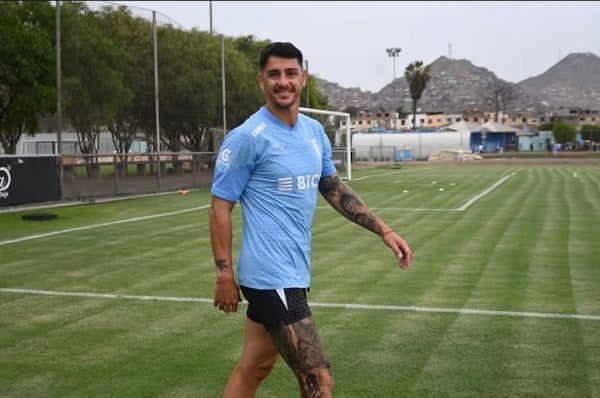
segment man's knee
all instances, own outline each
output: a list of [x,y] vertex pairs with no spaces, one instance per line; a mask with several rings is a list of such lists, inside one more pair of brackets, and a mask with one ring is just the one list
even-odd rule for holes
[[256,363],[240,363],[238,367],[240,371],[244,376],[244,377],[256,382],[259,382],[266,378],[271,372],[277,360],[277,356],[276,355],[270,358],[267,358]]
[[271,372],[276,362],[278,356],[274,356],[274,357],[263,361],[257,365],[256,372],[256,376],[262,380],[263,379],[267,377]]

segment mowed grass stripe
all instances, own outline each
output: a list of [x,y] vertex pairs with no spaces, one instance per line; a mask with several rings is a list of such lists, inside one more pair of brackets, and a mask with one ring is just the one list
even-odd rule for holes
[[[439,385],[439,389],[432,388],[431,382],[426,385],[426,391],[419,391],[423,393],[434,394],[436,393],[441,394],[445,391],[452,390],[452,387],[449,388],[448,382],[451,383],[456,380],[465,380],[461,377],[455,378],[457,371],[460,375],[460,369],[457,370],[456,360],[453,364],[451,373],[444,370],[437,372],[432,372],[436,374],[429,372],[426,375],[425,380],[436,380],[436,385],[438,381],[442,381]],[[453,324],[451,330],[447,331],[446,338],[447,344],[453,346],[448,350],[455,352],[457,349],[456,345],[462,336],[465,336],[465,330],[473,331],[471,327],[465,328],[460,328],[459,325]],[[492,374],[493,375],[492,379],[505,380],[500,371],[498,372],[502,363],[508,363],[503,361],[502,358],[497,358],[496,360],[499,365]],[[475,366],[465,365],[466,370],[465,375],[476,370],[480,376],[483,370],[478,363]],[[491,265],[486,268],[490,268],[493,266],[506,267],[510,268],[512,256],[506,257],[508,264],[501,264],[493,265],[494,261],[492,257],[490,260]],[[438,363],[446,364],[450,362],[450,358],[446,358],[441,360],[437,358],[431,358],[431,362],[433,363],[432,368],[437,368],[435,364]],[[490,237],[495,235],[501,237],[505,235],[496,231],[491,235],[481,234],[481,238],[489,242],[494,242]],[[533,192],[527,201],[523,204],[522,209],[529,209],[531,202],[535,202],[536,198]],[[505,394],[508,395],[516,394],[518,396],[522,396],[518,389],[508,383],[507,390],[512,392],[512,394]],[[485,396],[485,390],[478,393],[484,395],[478,395],[476,386],[466,386],[470,391],[474,391],[474,394],[478,396]],[[522,335],[526,336],[530,335],[529,331],[527,332],[518,334],[515,339],[517,341],[521,341],[525,339]],[[492,225],[496,226],[501,225],[500,220],[492,218],[488,222]],[[464,345],[470,349],[474,346],[471,338],[465,341]],[[516,334],[514,330],[509,329],[503,331],[504,335],[509,336]],[[530,180],[526,181],[526,186],[527,186],[534,190],[535,188]],[[495,283],[501,283],[501,280],[498,280],[498,274],[491,278]],[[543,364],[545,360],[552,359],[557,359],[555,358],[547,358],[542,356],[538,358]],[[514,196],[510,199],[515,200],[523,199],[523,195],[519,196]],[[502,211],[502,206],[494,206],[493,208],[499,211]],[[490,291],[484,286],[481,291],[485,291],[489,296]],[[448,287],[458,287],[458,283],[451,283]],[[575,392],[587,392],[585,387],[579,390],[575,390]],[[500,396],[504,396],[501,389],[496,391]],[[469,358],[473,357],[466,352],[464,358]],[[448,377],[444,377],[445,372],[454,376]],[[512,286],[518,295],[518,290],[517,286]],[[528,395],[530,391],[525,390],[523,395]],[[509,234],[512,232],[507,228],[505,234]],[[519,247],[511,246],[514,250],[518,251]],[[453,332],[452,329],[461,329],[457,332]],[[564,185],[557,182],[557,186],[560,187]],[[528,362],[531,362],[531,360],[526,358],[524,359]],[[539,325],[535,325],[535,328],[540,329]],[[560,357],[561,353],[556,354],[552,354]],[[466,363],[470,365],[470,361],[466,360]],[[464,272],[460,272],[461,276],[464,275]],[[517,219],[519,215],[517,215],[513,220]],[[530,366],[530,363],[529,363],[524,366]],[[488,252],[483,247],[484,252]],[[556,385],[560,387],[560,382]],[[463,384],[461,388],[466,388]],[[467,239],[470,237],[463,237],[463,238]],[[475,357],[481,357],[481,354]],[[459,364],[457,368],[461,368]],[[493,293],[492,296],[496,296]],[[549,330],[546,327],[545,330]],[[476,343],[479,340],[475,340]],[[508,380],[512,380],[510,377]],[[561,394],[556,396],[562,396]],[[541,190],[543,195],[543,190]]]
[[[37,208],[32,210],[25,208],[21,211],[6,213],[0,213],[3,228],[0,229],[0,241],[14,240],[20,238],[82,227],[88,227],[93,224],[98,224],[123,221],[122,220],[173,212],[183,211],[210,203],[209,192],[206,188],[191,192],[188,196],[175,194],[151,196],[120,201],[77,204],[71,206],[43,209]],[[37,222],[23,221],[22,216],[34,213],[54,213],[58,215],[57,219],[47,222]]]
[[[397,269],[390,269],[387,275],[377,283],[377,290],[397,292],[393,299],[397,299],[402,303],[420,304],[422,298],[431,287],[434,279],[441,275],[447,274],[447,267],[461,250],[459,246],[453,245],[451,240],[459,236],[468,241],[468,236],[462,230],[458,235],[452,234],[448,239],[447,232],[456,221],[462,217],[451,212],[446,213],[426,212],[397,212],[402,217],[397,221],[399,231],[406,230],[411,231],[411,235],[405,235],[415,252],[415,259],[412,271],[398,273]],[[434,197],[444,197],[457,203],[463,203],[467,198],[475,196],[496,182],[495,177],[505,172],[500,170],[484,175],[469,175],[467,168],[457,167],[448,167],[443,173],[433,170],[428,170],[429,175],[422,179],[428,181],[426,190]],[[439,191],[436,184],[431,184],[432,181],[460,181],[454,190]],[[436,293],[432,295],[440,299],[430,304],[454,305],[445,300],[444,296]],[[395,212],[387,210],[383,215],[386,220]],[[449,246],[453,250],[446,250]],[[461,198],[457,202],[456,197]]]
[[598,297],[597,288],[600,284],[600,275],[597,265],[600,261],[600,246],[598,239],[600,228],[589,220],[600,215],[600,174],[593,168],[576,168],[564,178],[569,182],[569,190],[573,193],[569,195],[568,208],[571,221],[567,232],[569,237],[568,250],[570,261],[569,269],[578,311],[597,312],[600,307],[600,297]]
[[[570,254],[568,254],[569,226],[573,224],[570,219],[569,206],[578,199],[569,185],[573,179],[562,169],[558,170],[545,168],[540,171],[545,173],[536,185],[528,184],[532,191],[531,196],[537,199],[539,207],[533,222],[539,224],[539,239],[530,243],[536,246],[536,251],[525,261],[530,261],[527,284],[526,304],[531,308],[543,308],[547,311],[574,312],[576,305],[572,287]],[[549,396],[586,396],[589,392],[589,384],[583,375],[587,374],[585,357],[580,356],[584,351],[584,345],[578,322],[566,328],[567,332],[560,334],[563,329],[550,330],[530,321],[521,323],[516,344],[512,351],[514,379],[521,380],[518,391],[519,396],[539,395],[541,392],[535,390],[540,383],[530,378],[545,378],[549,380],[547,387]],[[556,364],[551,369],[546,367],[548,363]],[[569,340],[565,345],[560,343],[561,339]],[[545,342],[540,349],[540,341]],[[569,360],[560,360],[564,356]]]
[[[438,274],[436,280],[431,282],[431,287],[423,298],[425,302],[450,302],[452,307],[464,308],[468,302],[482,304],[476,294],[485,275],[493,265],[493,254],[496,246],[506,233],[512,221],[511,214],[503,215],[503,208],[522,201],[525,194],[506,195],[511,185],[507,184],[492,194],[484,198],[463,214],[441,238],[452,251],[445,256],[444,267]],[[472,392],[474,397],[485,394],[491,380],[502,377],[506,372],[502,365],[504,357],[501,351],[494,353],[496,357],[491,357],[486,351],[485,337],[495,335],[497,327],[505,328],[502,332],[505,336],[511,332],[505,323],[498,327],[493,320],[483,320],[475,325],[464,316],[457,316],[447,323],[447,328],[435,349],[430,354],[417,381],[412,390],[417,396],[433,396],[457,393],[465,389]],[[494,301],[485,303],[493,308],[503,307],[510,308],[507,302],[511,298],[502,290],[500,295],[493,295]],[[462,378],[461,375],[473,374],[475,370],[478,378]],[[485,222],[473,219],[473,217],[485,217]],[[458,351],[460,356],[451,359]],[[482,358],[474,362],[473,358]]]
[[[10,372],[13,378],[29,374],[43,374],[50,369],[61,369],[65,376],[57,379],[49,372],[49,378],[39,378],[31,384],[3,385],[3,392],[10,396],[28,396],[33,389],[39,391],[39,396],[163,396],[170,391],[190,391],[189,396],[218,396],[234,361],[224,361],[221,352],[205,342],[218,338],[221,345],[234,346],[240,340],[238,319],[218,316],[212,309],[175,303],[145,302],[72,298],[54,298],[51,305],[39,297],[12,307],[3,304],[3,314],[29,322],[38,322],[40,333],[23,337],[19,329],[1,328],[2,342],[8,341],[7,332],[15,336],[14,343],[0,349],[0,373]],[[209,359],[212,372],[199,371],[198,365]],[[24,315],[20,309],[24,305],[32,310]],[[23,361],[23,357],[35,357],[35,362]],[[36,319],[27,319],[29,314],[34,315]],[[219,383],[211,386],[214,378]]]
[[[467,302],[489,263],[498,241],[505,233],[511,220],[512,214],[503,211],[504,206],[510,206],[522,202],[525,193],[519,192],[507,196],[506,191],[510,189],[511,180],[500,189],[485,197],[466,212],[457,214],[455,220],[438,239],[429,242],[424,253],[427,257],[425,261],[436,265],[436,269],[428,270],[426,277],[430,280],[426,283],[429,287],[420,298],[418,305],[429,306],[446,306],[462,308]],[[439,248],[445,248],[446,253],[439,253]]]
[[[459,396],[496,397],[549,396],[558,397],[589,396],[589,386],[580,367],[573,367],[579,359],[578,352],[570,353],[573,348],[578,349],[577,344],[573,345],[569,342],[561,343],[561,339],[568,339],[568,332],[577,321],[562,321],[548,325],[535,319],[528,319],[524,322],[516,322],[512,320],[501,321],[493,318],[476,321],[470,318],[462,316],[452,324],[452,328],[446,332],[444,339],[428,362],[411,396]],[[525,337],[518,332],[528,330],[529,334]],[[561,361],[561,357],[569,358]]]
[[[136,285],[146,289],[151,282],[155,292],[160,290],[156,288],[157,281],[171,279],[170,287],[178,286],[176,275],[182,272],[187,276],[194,275],[190,263],[194,258],[189,255],[198,249],[195,241],[200,238],[197,222],[188,222],[190,215],[179,215],[180,225],[175,217],[163,223],[148,219],[132,224],[107,226],[101,229],[91,229],[69,236],[47,238],[50,245],[31,245],[26,244],[12,245],[5,248],[6,259],[23,256],[23,246],[28,258],[38,258],[37,262],[30,262],[26,268],[17,261],[12,267],[6,269],[13,277],[17,276],[21,279],[29,280],[32,286],[45,286],[56,289],[73,288],[84,291],[113,291],[113,289],[131,289],[136,292]],[[142,248],[146,245],[152,247],[151,252]],[[174,293],[178,290],[172,289],[168,293]],[[203,241],[207,242],[205,232]]]
[[[497,182],[503,176],[499,174],[501,168],[490,168],[488,175],[478,176],[468,171],[468,167],[454,166],[446,166],[442,173],[440,168],[419,168],[402,170],[395,174],[377,178],[376,190],[373,184],[374,180],[363,180],[350,182],[351,186],[355,189],[370,207],[377,209],[385,208],[394,209],[408,209],[447,210],[457,209],[467,201]],[[422,205],[427,202],[427,206]]]
[[580,323],[576,321],[563,321],[555,323],[550,328],[542,325],[532,320],[527,320],[518,324],[516,329],[518,333],[514,336],[512,345],[508,347],[508,363],[513,371],[509,379],[516,396],[584,397],[591,396],[590,381],[588,375],[588,364],[580,330]]
[[[446,394],[453,389],[448,389],[448,380],[453,381],[456,386],[456,392],[462,391],[465,387],[464,382],[456,382],[464,379],[460,378],[456,378],[453,370],[455,366],[450,366],[444,371],[437,370],[435,375],[431,375],[425,378],[428,383],[428,387],[425,391],[441,393]],[[481,386],[479,389],[481,393],[485,393],[489,387],[489,382],[492,382],[497,377],[501,377],[503,373],[509,372],[507,369],[500,373],[498,363],[502,363],[502,357],[497,357],[487,364],[487,371],[490,377],[481,379]],[[465,361],[465,375],[470,374],[474,371],[478,371],[479,376],[482,371],[480,362],[473,364],[472,361]],[[394,350],[388,348],[393,347],[386,336],[394,336],[394,334],[385,333],[378,338],[382,343],[382,347],[388,347],[384,353],[393,353]],[[450,322],[445,325],[449,329],[446,335],[452,336],[446,340],[450,341],[449,345],[453,347],[457,338],[452,331],[455,326]],[[430,380],[441,380],[439,390],[432,388]],[[444,364],[453,363],[453,358],[448,358],[439,362]],[[466,387],[471,391],[478,391],[477,385],[470,385]],[[469,339],[465,339],[464,346],[471,347],[473,342]],[[456,281],[447,285],[450,288],[454,287],[458,288]],[[463,234],[461,238],[468,241],[470,237]],[[489,221],[493,224],[498,224],[498,220],[493,219]],[[513,198],[514,202],[519,202],[523,198]],[[418,388],[414,390],[420,393],[424,391]],[[498,234],[494,230],[493,234],[502,236],[502,234]],[[465,270],[462,270],[458,273],[464,274]],[[385,354],[378,353],[377,357]],[[485,252],[485,247],[480,251]],[[437,362],[433,358],[432,362]],[[523,197],[527,197],[524,193]],[[462,336],[459,332],[459,337]],[[406,389],[401,390],[406,392]]]
[[[562,267],[563,271],[547,267],[547,253],[539,253],[536,249],[540,244],[545,248],[550,237],[545,231],[555,229],[552,214],[556,214],[554,206],[545,203],[551,194],[543,182],[552,177],[542,169],[530,168],[516,174],[513,184],[528,187],[518,195],[511,195],[510,199],[501,199],[507,204],[506,209],[499,204],[492,207],[510,221],[503,235],[499,236],[495,245],[485,252],[490,254],[487,268],[469,305],[474,305],[484,299],[483,308],[503,309],[510,308],[514,310],[529,311],[535,308],[543,308],[549,312],[569,313],[574,312],[571,299],[572,294],[566,267]],[[548,279],[555,281],[559,279],[551,288],[566,289],[566,294],[569,299],[566,306],[562,303],[560,307],[547,308],[549,303],[558,304],[554,301],[546,299],[545,295],[549,287],[547,283]],[[560,180],[555,183],[555,189],[560,189]],[[496,303],[488,302],[493,297]],[[546,206],[550,206],[550,212]]]
[[166,217],[184,213],[191,212],[208,208],[208,204],[203,206],[166,213],[152,214],[138,217],[122,219],[123,220],[116,220],[104,223],[88,225],[66,229],[52,231],[40,234],[32,235],[10,240],[0,241],[0,246],[17,243],[54,236],[69,233],[74,233],[91,229],[100,228],[115,225],[148,220],[162,217]]
[[[497,347],[507,341],[506,323],[511,320],[466,319],[463,315],[459,321],[455,321],[456,314],[437,315],[424,313],[417,315],[398,313],[382,316],[371,311],[351,312],[317,308],[319,325],[326,345],[335,364],[336,372],[351,376],[355,383],[344,383],[338,393],[363,393],[373,389],[369,374],[358,370],[387,368],[386,377],[378,378],[378,393],[392,397],[396,391],[413,391],[417,397],[426,393],[436,395],[443,390],[453,396],[466,390],[484,394],[489,385],[503,379],[499,369],[510,362],[501,360],[504,349],[497,353]],[[173,359],[160,366],[152,362],[161,357],[184,355],[188,346],[188,365],[193,366],[194,361],[204,361],[203,353],[210,352],[220,362],[222,374],[229,374],[222,362],[233,364],[238,353],[236,348],[224,360],[215,355],[212,345],[203,344],[197,348],[199,341],[211,341],[216,335],[221,345],[227,334],[220,330],[201,328],[205,336],[199,339],[195,331],[198,325],[188,303],[186,307],[172,306],[168,309],[158,306],[163,314],[173,313],[173,317],[162,318],[153,313],[151,323],[145,321],[139,307],[117,306],[106,309],[106,313],[90,310],[83,321],[72,323],[47,337],[55,341],[70,341],[74,351],[66,350],[63,354],[79,355],[86,366],[86,371],[101,375],[109,369],[97,369],[108,356],[114,359],[110,365],[111,369],[119,369],[119,374],[114,385],[108,390],[124,392],[126,377],[135,377],[127,367],[131,361],[137,361],[135,356],[145,354],[138,366],[145,366],[154,378],[163,367],[171,368]],[[94,381],[81,374],[82,370],[76,364],[67,364],[72,376],[83,377],[82,387],[77,392],[88,396],[95,393]],[[452,334],[454,342],[442,344],[436,351],[436,361],[424,368],[423,361],[428,351],[433,351],[442,336]],[[174,376],[168,371],[160,376],[161,390],[172,384]],[[238,347],[235,330],[241,325],[229,324],[232,348]],[[186,373],[178,376],[177,386],[184,387],[190,383],[188,368]],[[538,329],[552,330],[555,324],[554,320],[536,325]],[[214,322],[220,320],[215,314],[202,322]],[[94,341],[98,346],[97,350],[83,342]],[[174,339],[173,345],[164,345],[164,339]],[[543,380],[530,380],[534,385],[543,384]],[[449,332],[443,333],[449,323],[454,325]],[[151,382],[137,377],[136,383]],[[283,378],[281,387],[289,383],[288,378]],[[73,336],[79,329],[87,330],[82,334]],[[515,387],[509,384],[507,391],[515,392]],[[127,326],[129,321],[135,324],[135,329]],[[223,315],[222,322],[233,319]],[[86,352],[79,352],[82,345],[86,346]],[[106,316],[111,322],[100,322]],[[344,333],[339,335],[339,329],[343,325]],[[104,346],[111,347],[112,351],[103,350]],[[204,383],[200,391],[207,390]],[[80,388],[76,384],[69,389]],[[199,387],[192,384],[187,388]],[[95,302],[89,298],[85,302]],[[349,368],[348,364],[357,365]]]
[[[589,311],[597,314],[600,307],[600,298],[596,289],[600,284],[600,273],[597,266],[600,255],[600,246],[596,240],[589,237],[598,237],[598,228],[588,220],[591,214],[599,214],[600,178],[595,168],[585,168],[575,168],[565,175],[567,183],[568,210],[570,218],[568,233],[569,238],[568,245],[570,278],[572,285],[574,304],[577,311]],[[600,396],[600,360],[598,356],[590,355],[591,347],[600,347],[600,334],[598,328],[590,328],[584,324],[578,324],[578,329],[570,341],[578,343],[579,362],[573,363],[573,371],[579,371],[581,376],[587,383],[589,396]],[[582,213],[581,209],[587,209]]]
[[[479,250],[472,248],[471,258],[481,258],[476,262],[481,262],[483,268],[480,278],[465,305],[501,310],[511,309],[516,310],[523,307],[529,264],[528,260],[532,247],[526,242],[537,239],[538,227],[531,217],[536,208],[535,198],[530,191],[519,190],[514,194],[515,187],[524,186],[535,188],[534,180],[528,170],[523,170],[515,173],[507,183],[497,192],[493,203],[484,203],[485,214],[483,224],[487,226],[478,233],[478,238],[489,243],[488,247],[483,247]],[[473,261],[462,260],[468,263]],[[486,253],[485,259],[482,253]]]
[[[337,378],[336,395],[343,397],[372,396],[384,397],[467,396],[598,396],[600,348],[597,249],[589,236],[597,235],[594,217],[582,209],[595,209],[600,167],[581,167],[576,178],[569,166],[487,166],[403,168],[396,173],[351,183],[371,208],[389,208],[380,214],[409,240],[415,251],[415,262],[409,270],[399,271],[396,260],[380,238],[340,217],[334,210],[319,208],[315,219],[312,288],[309,297]],[[244,304],[236,315],[219,314],[210,303],[175,303],[156,300],[108,300],[99,298],[31,297],[5,293],[0,294],[0,362],[1,396],[218,396],[241,351]],[[163,297],[213,297],[214,265],[208,237],[207,212],[193,213],[101,228],[1,247],[0,286],[75,291],[118,293]],[[109,221],[113,214],[155,213],[152,201],[133,201],[121,209],[105,204],[86,206],[86,215],[68,222],[82,226]],[[258,393],[256,398],[297,396],[297,385],[282,361]],[[458,207],[512,171],[516,174],[462,212],[391,210],[401,208]],[[165,213],[206,203],[199,193],[196,198],[178,195],[155,202]],[[557,249],[566,251],[568,266],[545,266],[543,261],[554,260]],[[240,237],[241,213],[238,205],[234,211],[235,236]],[[61,312],[83,307],[61,324]],[[460,183],[442,191],[437,186],[457,179]],[[563,233],[563,245],[548,247]],[[549,187],[562,182],[565,186],[556,188],[560,201]],[[433,306],[437,295],[449,305]],[[19,237],[20,222],[10,227]],[[60,346],[69,343],[74,346],[61,351]],[[37,350],[43,353],[41,363],[36,357]],[[504,221],[498,213],[509,213]],[[409,187],[409,196],[400,187]]]
[[[564,313],[574,312],[573,299],[567,263],[560,265],[549,262],[549,258],[556,259],[561,257],[556,252],[560,251],[560,244],[554,240],[564,234],[565,219],[560,210],[565,207],[564,198],[565,181],[563,176],[547,168],[527,169],[523,186],[527,187],[528,195],[522,205],[521,210],[516,216],[512,232],[517,235],[515,240],[508,238],[503,251],[498,253],[497,270],[505,269],[512,270],[514,277],[505,286],[507,293],[514,295],[517,299],[514,303],[515,307],[525,310],[537,307]],[[508,349],[504,363],[510,371],[503,377],[499,377],[498,387],[511,391],[518,396],[536,396],[542,394],[538,387],[544,379],[551,396],[581,396],[573,393],[586,390],[569,391],[570,386],[557,382],[555,377],[540,370],[540,365],[557,360],[563,353],[563,346],[547,351],[538,346],[540,339],[560,339],[555,330],[542,327],[536,322],[516,323],[514,328],[506,332],[507,338],[515,342]],[[559,373],[568,372],[572,369],[571,364],[556,363],[553,370]],[[488,279],[490,287],[503,283],[497,274],[491,274]],[[569,350],[579,344],[580,340],[576,334],[571,337]],[[490,295],[489,287],[482,285],[482,295]],[[527,242],[536,249],[529,251],[522,242]],[[531,368],[535,379],[524,376]],[[548,242],[553,252],[548,253]],[[576,322],[569,327],[577,329]],[[543,252],[538,251],[541,246],[545,248]],[[495,296],[497,292],[492,292],[491,296]],[[537,349],[531,350],[534,345]]]
[[511,330],[512,320],[501,322],[494,319],[483,319],[477,322],[464,316],[457,316],[452,319],[434,349],[430,354],[408,395],[417,397],[426,396],[436,397],[441,396],[459,396],[490,397],[511,396],[500,389],[498,383],[506,375],[505,360],[506,354],[502,346]]

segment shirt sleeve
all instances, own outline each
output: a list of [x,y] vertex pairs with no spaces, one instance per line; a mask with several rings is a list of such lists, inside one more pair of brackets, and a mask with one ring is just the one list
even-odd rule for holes
[[211,189],[211,193],[218,197],[235,203],[241,196],[243,191],[249,180],[255,165],[254,148],[254,144],[249,133],[245,135],[243,131],[231,131],[220,148],[215,167],[215,172]]
[[327,177],[331,176],[337,172],[337,171],[333,162],[332,155],[332,150],[330,141],[324,130],[321,130],[321,138],[323,151],[322,156],[322,172],[321,177]]

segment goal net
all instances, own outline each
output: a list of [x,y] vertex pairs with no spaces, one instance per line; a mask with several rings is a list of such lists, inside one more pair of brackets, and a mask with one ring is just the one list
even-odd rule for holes
[[300,112],[308,114],[322,123],[331,142],[333,155],[333,159],[339,175],[344,179],[352,180],[352,155],[351,142],[350,117],[349,113],[309,108],[299,107]]

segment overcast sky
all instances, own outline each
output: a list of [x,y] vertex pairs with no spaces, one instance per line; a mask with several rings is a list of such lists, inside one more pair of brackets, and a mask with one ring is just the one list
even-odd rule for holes
[[[310,73],[345,87],[356,87],[377,92],[393,80],[395,60],[395,77],[401,77],[407,65],[416,60],[431,63],[441,56],[450,56],[455,59],[467,59],[477,66],[487,68],[501,78],[511,82],[518,82],[546,71],[564,57],[572,52],[591,52],[600,56],[600,2],[596,1],[457,1],[451,2],[369,1],[336,2],[322,1],[212,1],[212,28],[214,33],[220,33],[230,37],[249,35],[273,41],[290,41],[300,48],[308,62]],[[186,29],[195,28],[206,31],[211,30],[210,1],[124,1],[102,2],[94,1],[89,4],[124,4],[132,6],[135,13],[151,19],[151,10],[156,10],[158,23],[169,22]],[[386,48],[401,47],[401,53],[394,59],[387,55]]]

